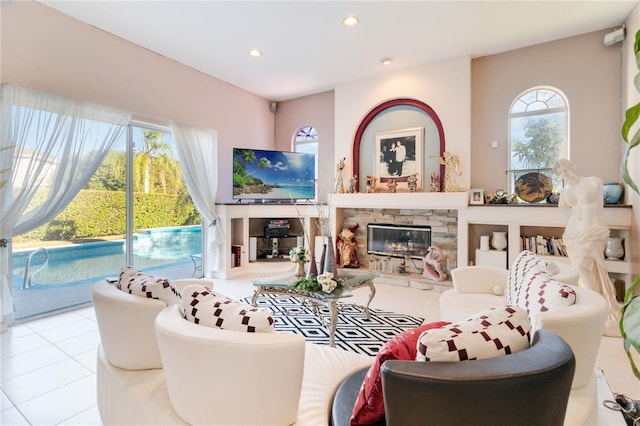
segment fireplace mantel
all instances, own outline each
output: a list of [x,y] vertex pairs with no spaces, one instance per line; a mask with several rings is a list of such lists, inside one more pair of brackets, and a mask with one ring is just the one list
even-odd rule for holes
[[469,196],[469,192],[418,192],[414,193],[365,193],[343,194],[330,194],[329,204],[333,208],[385,208],[408,209],[456,209],[467,208]]

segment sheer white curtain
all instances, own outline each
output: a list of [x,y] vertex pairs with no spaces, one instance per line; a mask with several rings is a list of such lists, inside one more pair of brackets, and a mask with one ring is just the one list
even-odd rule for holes
[[172,132],[176,147],[177,154],[187,186],[196,207],[205,219],[204,226],[203,274],[208,277],[221,268],[221,253],[224,241],[223,225],[219,221],[216,211],[215,203],[218,184],[218,148],[217,131],[213,130],[201,130],[172,123]]
[[[12,252],[11,241],[13,237],[38,227],[53,219],[75,196],[95,172],[130,120],[130,114],[110,108],[75,101],[47,93],[10,85],[3,85],[1,99],[0,134],[0,261],[2,332],[7,329],[12,319]],[[44,200],[40,204],[31,205],[36,194]]]

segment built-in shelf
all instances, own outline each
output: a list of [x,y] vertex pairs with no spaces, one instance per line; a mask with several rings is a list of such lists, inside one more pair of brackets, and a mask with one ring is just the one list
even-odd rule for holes
[[[506,231],[508,235],[508,246],[505,252],[507,267],[521,250],[520,235],[544,235],[550,237],[561,237],[572,209],[562,209],[552,205],[468,205],[468,192],[443,193],[419,192],[420,193],[329,194],[329,209],[323,208],[322,213],[330,212],[334,238],[343,225],[343,213],[349,209],[455,210],[457,218],[457,233],[454,237],[454,249],[457,253],[457,260],[450,266],[466,265],[475,260],[475,250],[480,248],[480,235],[490,235],[495,231]],[[288,218],[298,229],[292,228],[291,233],[302,235],[302,222],[310,237],[303,242],[313,250],[316,236],[320,235],[317,225],[319,209],[317,205],[265,204],[218,204],[218,214],[223,224],[228,249],[223,250],[222,261],[225,266],[213,275],[225,278],[237,276],[245,272],[245,265],[231,267],[231,245],[249,247],[250,238],[261,234],[266,219],[273,218],[277,219]],[[632,206],[608,205],[604,208],[604,220],[612,235],[624,237],[625,258],[621,260],[607,260],[606,264],[613,279],[624,281],[625,287],[631,283],[631,250],[634,246],[630,232],[633,216]],[[392,274],[384,280],[412,283],[413,277],[404,277],[399,274]],[[557,256],[553,260],[569,263],[569,258]]]
[[[510,265],[522,249],[521,242],[521,236],[541,235],[545,237],[561,237],[564,231],[565,226],[572,212],[570,208],[564,209],[552,206],[547,206],[543,208],[538,205],[527,206],[523,205],[512,206],[508,205],[481,205],[459,210],[459,265],[475,263],[475,250],[479,248],[481,235],[490,235],[492,231],[508,231],[507,265]],[[611,235],[620,236],[625,239],[625,258],[621,260],[605,260],[606,265],[612,279],[624,281],[625,288],[631,284],[631,232],[633,213],[631,206],[613,205],[605,205],[603,219],[605,225],[610,229]],[[565,256],[546,256],[556,261],[570,264],[570,259]]]

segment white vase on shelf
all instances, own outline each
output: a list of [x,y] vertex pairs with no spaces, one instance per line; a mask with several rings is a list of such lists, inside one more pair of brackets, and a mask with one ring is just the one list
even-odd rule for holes
[[492,235],[492,239],[491,242],[494,249],[498,250],[502,250],[506,249],[507,245],[507,232],[498,231],[494,231]]
[[625,253],[623,243],[623,239],[619,237],[609,237],[606,243],[605,252],[605,258],[613,260],[619,260],[624,258]]

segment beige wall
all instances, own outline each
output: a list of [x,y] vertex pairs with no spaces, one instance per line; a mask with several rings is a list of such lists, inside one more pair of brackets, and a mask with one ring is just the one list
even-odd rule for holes
[[[498,188],[508,187],[505,171],[508,167],[508,114],[511,104],[521,93],[534,86],[552,86],[561,90],[568,98],[570,111],[570,158],[577,166],[580,174],[600,176],[605,182],[619,181],[621,92],[621,53],[620,44],[606,48],[603,41],[605,30],[472,60],[471,179],[473,186],[491,192]],[[490,143],[495,140],[499,143],[498,149],[492,149]]]
[[1,2],[1,47],[2,83],[9,83],[46,91],[72,98],[120,108],[134,113],[134,117],[165,125],[171,120],[196,127],[217,129],[219,137],[219,201],[231,201],[231,185],[224,182],[230,182],[233,146],[250,146],[258,148],[273,148],[274,117],[269,108],[269,101],[128,42],[32,1]]
[[319,139],[318,158],[318,168],[319,190],[320,194],[325,194],[331,189],[331,185],[334,175],[334,168],[333,164],[335,139],[334,134],[335,127],[334,116],[334,108],[335,100],[333,91],[320,93],[278,103],[276,114],[275,145],[277,149],[288,150],[293,148],[292,141],[299,128],[307,125],[312,126],[317,130]]

